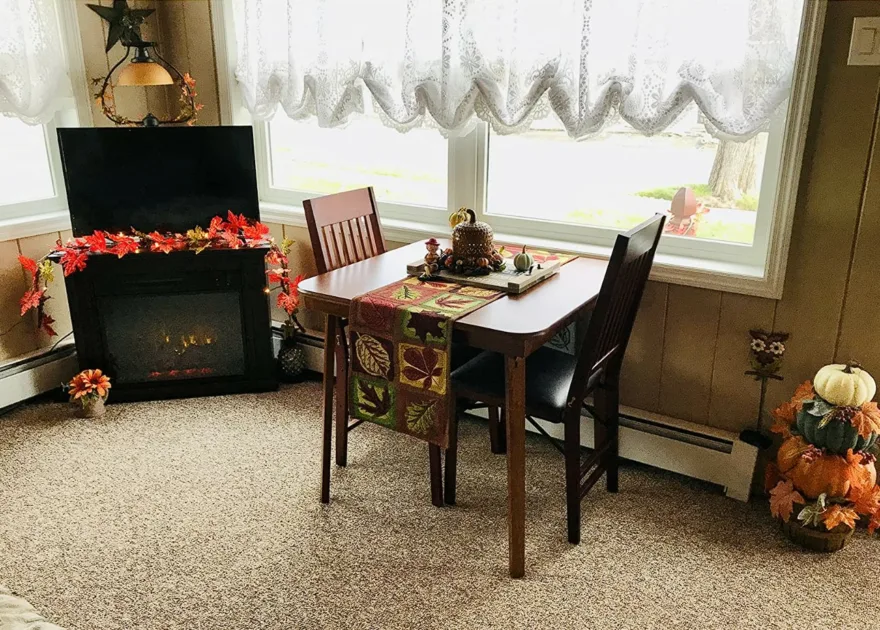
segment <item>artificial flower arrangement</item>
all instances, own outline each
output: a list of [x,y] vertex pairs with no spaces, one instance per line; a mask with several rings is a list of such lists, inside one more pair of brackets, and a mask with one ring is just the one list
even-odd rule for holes
[[217,215],[212,219],[207,230],[198,226],[184,233],[139,232],[133,228],[127,233],[109,234],[99,230],[88,236],[69,240],[64,245],[59,239],[54,249],[41,259],[35,260],[19,255],[20,263],[30,276],[30,287],[20,301],[22,316],[34,309],[37,313],[38,327],[49,336],[55,336],[54,320],[45,310],[49,285],[54,279],[54,263],[60,264],[65,277],[85,269],[90,255],[114,255],[121,259],[127,255],[145,252],[171,253],[177,251],[191,250],[198,254],[208,249],[229,249],[269,247],[265,259],[270,268],[267,272],[269,283],[277,283],[276,289],[280,289],[275,303],[292,318],[299,307],[298,287],[303,275],[291,279],[288,256],[293,241],[284,239],[279,246],[269,234],[269,227],[229,211],[225,220]]
[[100,369],[94,370],[84,370],[72,378],[67,387],[71,403],[79,403],[78,412],[83,417],[95,417],[103,415],[104,409],[104,403],[108,397],[111,386],[110,378],[102,373]]
[[812,550],[835,551],[845,546],[857,523],[866,523],[871,535],[880,527],[880,488],[877,484],[876,458],[874,453],[880,434],[880,408],[872,400],[877,390],[872,377],[855,363],[827,365],[820,369],[812,382],[808,381],[798,387],[793,397],[772,412],[776,422],[771,430],[783,436],[776,463],[768,466],[767,477],[772,515],[781,520],[789,537]]

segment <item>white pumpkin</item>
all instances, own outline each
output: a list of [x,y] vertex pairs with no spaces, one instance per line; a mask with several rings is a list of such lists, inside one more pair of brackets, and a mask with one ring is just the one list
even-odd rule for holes
[[816,374],[813,384],[816,393],[832,405],[858,407],[874,398],[876,391],[876,384],[870,374],[853,363],[846,364],[833,364],[822,367]]

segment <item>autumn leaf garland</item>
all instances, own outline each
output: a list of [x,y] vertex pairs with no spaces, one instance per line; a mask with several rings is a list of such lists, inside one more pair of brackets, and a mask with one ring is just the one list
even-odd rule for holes
[[19,262],[29,276],[30,287],[20,300],[22,317],[33,309],[37,313],[38,327],[51,337],[57,335],[52,327],[54,319],[45,312],[49,284],[54,280],[53,261],[61,266],[65,277],[86,268],[89,257],[93,255],[114,255],[120,258],[145,251],[168,254],[172,252],[190,250],[197,254],[209,249],[234,249],[270,246],[265,258],[271,268],[267,273],[267,281],[280,290],[275,303],[293,318],[299,306],[298,286],[303,276],[291,277],[288,256],[292,241],[285,239],[279,246],[269,234],[269,228],[258,221],[252,221],[243,215],[229,211],[225,220],[219,216],[213,217],[207,230],[199,226],[182,234],[178,233],[140,232],[132,228],[129,233],[111,234],[98,230],[89,235],[69,240],[63,244],[59,238],[54,250],[38,261],[19,255]]

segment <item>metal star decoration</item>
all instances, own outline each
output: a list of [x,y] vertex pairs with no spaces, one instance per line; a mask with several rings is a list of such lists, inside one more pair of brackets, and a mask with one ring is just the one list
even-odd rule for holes
[[107,42],[105,52],[111,49],[119,41],[126,46],[143,41],[140,34],[140,27],[148,16],[153,13],[156,9],[131,9],[128,5],[126,0],[114,0],[112,8],[93,4],[86,5],[108,23]]

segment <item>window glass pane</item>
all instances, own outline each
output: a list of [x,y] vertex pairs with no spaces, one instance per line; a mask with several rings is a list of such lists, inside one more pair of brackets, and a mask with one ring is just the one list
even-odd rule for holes
[[571,141],[555,116],[538,122],[525,134],[505,136],[491,135],[489,146],[488,212],[494,214],[622,229],[630,228],[655,213],[669,211],[672,198],[680,187],[689,187],[694,193],[700,218],[681,227],[682,236],[752,244],[767,146],[767,133],[761,133],[746,142],[720,141],[706,131],[696,106],[692,105],[677,121],[662,133],[647,138],[622,121],[610,123],[597,135],[578,142]]
[[447,141],[436,129],[418,128],[402,133],[385,126],[375,117],[354,118],[343,128],[319,128],[315,119],[296,121],[279,114],[269,125],[272,169],[272,187],[318,193],[331,193],[373,185],[379,201],[447,208]]
[[0,116],[0,206],[10,204],[50,198],[55,196],[51,173],[50,164],[43,127],[28,125],[17,119]]

